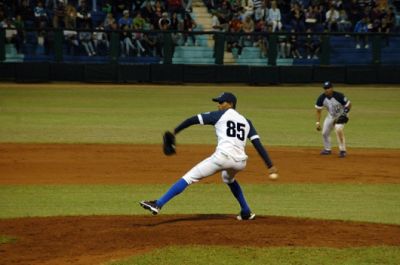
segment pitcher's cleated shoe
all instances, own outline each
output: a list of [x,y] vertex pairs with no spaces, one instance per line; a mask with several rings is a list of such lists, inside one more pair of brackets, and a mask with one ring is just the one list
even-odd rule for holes
[[345,158],[347,156],[347,152],[345,151],[340,151],[339,156],[339,158]]
[[149,211],[154,215],[157,215],[159,213],[160,209],[157,205],[156,202],[156,200],[152,201],[142,201],[140,202],[140,206],[141,206],[145,209]]
[[256,215],[253,213],[249,213],[245,214],[241,213],[237,216],[237,220],[241,221],[246,220],[254,220]]
[[332,153],[332,151],[331,150],[327,150],[325,149],[321,151],[320,154],[321,155],[331,155]]

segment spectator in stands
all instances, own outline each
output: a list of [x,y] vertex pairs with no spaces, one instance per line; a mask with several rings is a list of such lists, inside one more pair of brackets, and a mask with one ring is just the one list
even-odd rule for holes
[[305,26],[304,21],[305,23],[305,18],[303,10],[301,6],[298,2],[297,2],[293,4],[290,14],[291,25],[295,32],[304,32]]
[[[233,32],[234,32],[238,33],[242,31],[243,22],[242,21],[241,17],[239,13],[235,13],[233,16],[232,20],[229,23],[229,28],[233,28]],[[231,30],[230,32],[232,32]]]
[[339,13],[336,9],[335,5],[331,4],[329,9],[326,13],[325,18],[326,16],[325,25],[325,29],[329,31],[330,32],[336,32],[338,31],[338,27],[337,24],[339,20]]
[[183,20],[183,30],[187,33],[184,33],[184,41],[185,45],[188,45],[188,37],[190,37],[192,41],[192,44],[196,46],[197,44],[195,34],[192,33],[197,26],[196,22],[195,21],[190,14],[191,13],[185,12]]
[[78,35],[77,31],[70,25],[68,23],[63,31],[64,39],[66,46],[67,50],[67,54],[74,55],[78,49],[79,46]]
[[[156,51],[158,56],[159,55],[161,57],[165,56],[164,55],[165,41],[163,32],[161,32],[157,34]],[[162,26],[161,31],[165,31],[168,30],[169,25],[164,27],[163,28]],[[172,49],[174,52],[175,46],[175,45],[173,45]]]
[[[244,20],[242,26],[243,33],[253,33],[255,29],[255,25],[251,15],[247,15]],[[244,47],[249,46],[253,46],[253,43],[254,39],[252,35],[243,35],[242,38],[241,45]]]
[[144,6],[145,5],[144,0],[131,0],[131,10],[132,12],[136,12],[142,9]]
[[233,14],[238,13],[242,13],[243,7],[241,5],[241,0],[232,0],[230,7],[231,13]]
[[77,16],[77,11],[75,7],[76,6],[70,5],[72,4],[67,4],[65,8],[65,18],[64,21],[66,22],[64,23],[69,25],[69,28],[77,28],[77,22],[76,24]]
[[393,7],[389,7],[385,16],[387,20],[387,22],[391,32],[393,32],[395,31],[396,23],[396,15],[394,11]]
[[115,12],[114,17],[118,17],[117,18],[122,14],[123,14],[124,10],[129,10],[129,1],[125,0],[113,0],[113,5],[115,8]]
[[241,29],[238,30],[240,31],[237,31],[238,29],[234,27],[229,27],[229,33],[233,33],[231,34],[227,34],[226,37],[227,51],[232,53],[235,56],[233,57],[240,56],[242,51],[241,38],[239,35],[235,34],[236,33],[240,32]]
[[65,7],[64,0],[58,0],[57,3],[57,4],[54,8],[53,13],[54,11],[53,18],[53,28],[63,28],[65,25],[64,21],[65,17]]
[[284,58],[282,59],[288,58],[290,57],[291,47],[291,43],[290,39],[288,35],[279,35],[278,38],[278,58]]
[[137,29],[143,29],[143,27],[146,21],[145,20],[142,16],[141,11],[137,11],[135,17],[133,19],[133,27]]
[[275,32],[276,30],[281,31],[282,27],[282,24],[281,19],[282,21],[280,9],[278,8],[276,0],[271,2],[271,7],[268,11],[267,23],[271,25],[272,27],[272,32]]
[[138,31],[134,32],[132,34],[132,39],[134,43],[137,48],[138,54],[138,56],[143,56],[141,55],[145,53],[145,50],[142,44],[143,37],[143,33],[139,31],[143,30],[144,24],[145,24],[145,20],[142,17],[140,11],[138,11],[134,19],[133,20],[133,29]]
[[387,18],[385,17],[383,17],[379,26],[378,31],[380,33],[384,33],[383,37],[382,35],[382,40],[384,41],[384,45],[386,46],[389,46],[389,36],[387,34],[391,32],[391,28],[387,21]]
[[[368,24],[369,22],[369,18],[368,16],[364,16],[363,18],[356,23],[354,30],[355,33],[367,33],[369,32]],[[359,34],[357,35],[356,36],[356,43],[357,41],[356,48],[359,49],[361,48],[360,43],[362,42],[365,48],[369,48],[368,39],[368,35],[364,34],[361,35]]]
[[[178,18],[178,14],[175,12],[171,14],[170,23],[170,28],[168,29],[175,31],[181,31],[184,29],[183,26],[183,21],[182,21]],[[178,45],[183,45],[184,40],[183,39],[182,34],[178,32],[171,33],[174,43]]]
[[305,13],[305,24],[306,30],[309,29],[310,29],[314,30],[315,26],[316,25],[318,20],[317,19],[317,13],[315,8],[313,5],[309,5]]
[[130,27],[126,24],[124,25],[123,25],[121,29],[122,29],[120,37],[121,46],[122,50],[122,55],[123,57],[132,55],[131,54],[131,50],[132,52],[136,51],[136,47],[133,45],[132,40],[132,33]]
[[[292,7],[292,5],[291,1],[283,0],[276,0],[282,15],[289,15],[291,11]],[[282,21],[285,21],[283,18]]]
[[244,17],[251,16],[253,16],[254,12],[254,4],[253,0],[241,0],[241,6],[243,7],[244,11]]
[[[168,18],[168,13],[166,13],[166,11],[164,7],[164,6],[161,1],[157,0],[156,1],[154,7],[154,24],[155,28],[158,29],[165,30],[165,27],[164,29],[160,27],[160,23],[159,22],[162,17],[165,12]],[[168,26],[168,28],[170,24],[169,22]],[[166,26],[165,24],[164,26]]]
[[262,57],[267,57],[268,41],[267,37],[268,33],[272,32],[272,26],[267,24],[264,19],[259,19],[261,20],[255,21],[255,29],[254,31],[258,33],[266,33],[264,34],[260,34],[255,36],[255,45],[260,48]]
[[[204,0],[206,6],[209,11],[217,9],[218,5],[218,0]],[[240,1],[242,0],[238,0]]]
[[307,59],[317,59],[320,50],[321,44],[320,37],[314,34],[313,33],[311,28],[309,28],[305,31],[309,34],[307,34],[304,42],[304,46],[306,54]]
[[28,27],[33,28],[34,26],[35,18],[34,11],[29,2],[29,0],[22,0],[20,5],[18,9],[17,7],[16,14],[19,14],[22,18],[23,22],[24,20],[25,27]]
[[129,10],[124,10],[123,12],[123,16],[118,20],[118,24],[121,29],[127,26],[127,29],[130,29],[132,27],[133,21],[131,17],[130,18],[130,14]]
[[323,28],[323,24],[325,20],[325,9],[323,4],[319,4],[314,6],[314,10],[316,17],[317,21],[313,30],[315,32],[322,32],[324,27]]
[[221,25],[218,15],[218,11],[214,9],[212,9],[211,12],[212,16],[212,20],[211,25],[213,31],[225,31],[223,25]]
[[375,4],[377,5],[380,10],[386,10],[389,6],[388,0],[375,0]]
[[301,55],[299,50],[301,45],[300,40],[299,41],[297,34],[296,36],[295,31],[296,30],[292,29],[292,33],[289,38],[290,44],[290,57],[294,59],[298,59],[296,58],[302,59],[302,55]]
[[166,0],[166,6],[167,10],[170,14],[174,12],[180,13],[184,13],[184,9],[182,4],[182,0]]
[[107,14],[104,21],[103,20],[103,25],[105,30],[110,30],[112,29],[112,25],[117,23],[116,22],[116,21],[112,13],[107,13]]
[[77,11],[77,27],[80,28],[84,27],[85,28],[89,25],[91,28],[92,24],[92,20],[91,13],[87,4],[85,0],[82,0],[80,5],[78,6]]
[[147,31],[143,33],[143,39],[142,43],[144,48],[145,48],[146,52],[144,55],[155,56],[161,56],[161,53],[157,53],[157,34],[153,32],[154,28],[153,24],[147,23],[146,25],[145,23],[145,28],[143,28]]
[[178,19],[178,14],[175,12],[174,11],[171,15],[170,22],[170,29],[173,30],[179,30],[183,27],[181,27],[181,22],[179,18]]
[[112,0],[103,0],[101,6],[101,11],[106,14],[112,13],[113,11],[113,7],[111,1]]
[[96,27],[94,32],[93,33],[93,38],[94,46],[96,53],[101,55],[105,54],[104,55],[108,52],[104,52],[104,50],[108,50],[109,48],[109,42],[108,37],[105,31],[104,24],[102,23],[97,27]]
[[228,3],[227,1],[223,1],[220,8],[217,9],[217,14],[220,25],[222,27],[223,31],[228,31],[229,23],[232,18],[232,14]]
[[265,4],[263,0],[253,0],[254,8],[254,21],[258,21],[264,18],[264,10]]
[[[155,21],[155,17],[154,12],[155,14],[155,9],[153,4],[151,0],[146,0],[144,6],[141,10],[142,15],[146,20],[148,22],[152,24],[153,24],[153,27],[152,27],[154,30]],[[158,24],[158,19],[157,22]]]
[[348,18],[347,14],[345,9],[340,9],[339,12],[338,29],[339,32],[350,32],[351,30],[352,25]]
[[380,27],[381,19],[381,18],[383,15],[377,5],[374,5],[370,11],[369,14],[370,19],[372,26],[371,32],[378,32],[378,28]]
[[361,8],[360,7],[357,2],[357,0],[351,0],[348,4],[347,2],[345,6],[344,4],[344,9],[345,9],[349,19],[352,25],[352,29],[353,31],[354,27],[359,20],[363,17]]
[[87,23],[82,25],[84,29],[88,30],[86,31],[82,31],[79,33],[79,37],[80,41],[86,52],[88,56],[92,56],[96,55],[96,53],[94,49],[92,41],[93,39],[93,34],[91,30],[89,29],[91,28],[89,24]]
[[36,27],[40,27],[41,24],[47,24],[48,18],[47,14],[42,1],[38,0],[34,9],[35,23]]
[[171,21],[169,17],[169,14],[167,12],[163,12],[161,17],[158,21],[158,28],[162,30],[169,30],[171,25]]
[[15,25],[11,18],[8,18],[3,21],[2,26],[5,30],[5,33],[6,43],[12,44],[14,45],[17,52],[17,53],[21,53],[21,51],[23,40],[22,36],[19,33],[16,26]]

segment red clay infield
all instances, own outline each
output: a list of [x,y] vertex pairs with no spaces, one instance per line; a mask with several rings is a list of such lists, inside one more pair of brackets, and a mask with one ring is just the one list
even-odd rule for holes
[[[383,245],[400,246],[400,226],[368,223],[333,221],[281,217],[259,216],[255,221],[247,222],[236,221],[233,215],[164,215],[154,216],[144,215],[142,216],[109,216],[30,218],[4,219],[0,221],[0,235],[7,235],[16,238],[16,242],[0,245],[0,264],[98,264],[113,259],[131,255],[170,245],[218,245],[243,246],[297,246],[330,247],[373,246]],[[194,165],[213,151],[214,146],[190,145],[179,147],[177,156],[167,157],[163,156],[159,145],[78,145],[0,144],[0,185],[61,184],[103,184],[172,183]],[[303,148],[270,148],[269,151],[282,176],[278,181],[269,183],[400,183],[400,150],[355,149],[350,151],[348,158],[340,159],[335,155],[324,157],[319,156],[317,149]],[[247,168],[238,177],[241,183],[263,183],[267,181],[265,167],[254,151],[250,147],[248,151],[250,158]],[[202,183],[220,182],[220,176],[212,176]]]

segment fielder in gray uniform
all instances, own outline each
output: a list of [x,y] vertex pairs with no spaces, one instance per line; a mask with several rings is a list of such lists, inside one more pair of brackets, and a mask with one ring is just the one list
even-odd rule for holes
[[236,111],[237,98],[231,93],[225,92],[218,97],[212,99],[214,102],[218,102],[218,111],[202,113],[189,118],[184,121],[173,130],[175,135],[187,127],[198,124],[205,125],[213,125],[215,128],[218,144],[214,153],[209,157],[203,160],[190,170],[180,179],[162,196],[156,200],[148,201],[141,201],[140,204],[144,209],[148,210],[154,215],[158,214],[162,207],[170,200],[186,189],[186,187],[218,172],[221,172],[221,176],[224,183],[228,185],[232,193],[238,202],[241,208],[240,214],[237,217],[238,220],[251,220],[255,218],[255,214],[250,209],[246,201],[240,185],[235,179],[235,175],[246,167],[248,157],[245,152],[245,147],[247,139],[251,141],[268,168],[270,178],[277,178],[277,170],[273,164],[267,152],[261,143],[260,138],[250,120],[247,119]]
[[320,122],[322,109],[325,107],[327,109],[328,113],[323,123],[322,132],[324,148],[320,154],[323,155],[331,155],[332,153],[331,139],[330,136],[332,130],[334,129],[336,134],[340,152],[339,153],[339,157],[343,158],[347,155],[344,131],[344,126],[348,121],[348,114],[351,108],[351,102],[341,93],[333,90],[333,86],[331,82],[328,81],[323,84],[324,92],[318,98],[315,105],[316,111],[316,128],[319,132],[321,128]]

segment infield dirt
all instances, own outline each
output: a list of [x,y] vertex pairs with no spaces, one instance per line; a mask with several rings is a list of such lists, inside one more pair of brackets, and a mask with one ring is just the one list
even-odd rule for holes
[[[17,240],[12,243],[0,245],[0,264],[98,264],[105,261],[135,254],[170,245],[191,245],[195,244],[241,246],[294,246],[327,247],[376,246],[381,245],[400,246],[400,226],[366,223],[306,219],[283,217],[260,216],[253,222],[238,222],[228,215],[171,215],[145,216],[90,216],[6,219],[0,220],[0,235],[13,235]],[[179,146],[177,157],[163,157],[160,145],[93,145],[27,144],[0,144],[0,185],[63,184],[141,184],[164,183],[171,184],[195,164],[213,152],[213,146],[193,145]],[[357,149],[350,150],[348,158],[340,159],[336,155],[321,157],[317,149],[307,148],[269,148],[269,152],[280,171],[281,178],[275,183],[400,183],[400,150]],[[238,177],[242,183],[263,183],[267,182],[265,166],[254,151],[249,148],[250,159],[247,168]],[[206,179],[204,183],[220,183],[220,177],[213,176]],[[327,165],[336,166],[340,163],[340,174],[335,170],[326,170]]]

